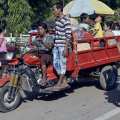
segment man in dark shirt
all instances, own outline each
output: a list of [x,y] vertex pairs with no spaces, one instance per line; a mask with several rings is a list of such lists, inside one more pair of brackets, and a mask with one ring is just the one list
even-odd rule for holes
[[43,80],[39,83],[43,86],[45,86],[47,83],[47,74],[46,76],[47,72],[46,74],[47,68],[47,66],[52,63],[52,47],[54,40],[53,36],[48,34],[48,29],[46,24],[44,23],[40,23],[38,26],[38,34],[35,40],[35,41],[32,42],[32,44],[36,46],[39,51],[39,53],[41,60],[41,64],[42,72],[43,78],[42,76]]

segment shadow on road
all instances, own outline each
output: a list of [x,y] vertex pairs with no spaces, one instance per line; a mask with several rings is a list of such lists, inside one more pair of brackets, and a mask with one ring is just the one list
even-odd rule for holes
[[99,89],[100,89],[99,82],[98,80],[88,79],[89,78],[85,78],[83,79],[82,79],[78,82],[74,82],[71,84],[71,88],[67,90],[59,92],[56,92],[52,94],[44,95],[42,97],[36,98],[39,100],[51,101],[59,99],[65,97],[67,97],[69,94],[74,92],[74,90],[79,89],[83,87],[89,87],[93,86]]

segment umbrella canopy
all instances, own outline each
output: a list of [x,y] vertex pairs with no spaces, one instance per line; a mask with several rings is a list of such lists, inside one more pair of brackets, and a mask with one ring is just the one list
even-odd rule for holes
[[83,13],[94,14],[92,13],[103,14],[114,14],[114,11],[108,6],[102,2],[98,0],[74,0],[70,2],[64,7],[63,12],[65,14],[69,14],[73,17],[77,17],[81,15]]
[[78,20],[74,18],[70,18],[70,21],[71,25],[78,25],[79,24]]
[[107,14],[111,15],[114,14],[114,10],[113,10],[108,6],[104,3],[98,0],[91,0],[93,8],[95,9],[95,13],[100,14]]
[[75,0],[71,1],[70,3],[67,3],[69,4],[65,6],[65,9],[63,9],[63,12],[69,14],[73,17],[77,17],[81,15],[80,14],[84,13],[93,14],[94,12],[94,8],[93,10],[92,4],[90,0]]
[[69,12],[72,7],[74,3],[74,0],[70,2],[64,7],[63,12],[65,15],[68,14],[69,14]]

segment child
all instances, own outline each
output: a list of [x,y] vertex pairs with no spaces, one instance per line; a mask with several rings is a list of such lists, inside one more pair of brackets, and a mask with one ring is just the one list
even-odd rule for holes
[[96,38],[102,38],[103,36],[103,32],[101,24],[102,20],[101,16],[97,15],[95,19],[94,32],[95,30],[94,35]]

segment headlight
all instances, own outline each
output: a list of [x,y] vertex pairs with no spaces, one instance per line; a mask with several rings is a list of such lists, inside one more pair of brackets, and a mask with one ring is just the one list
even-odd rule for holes
[[13,58],[14,54],[13,52],[7,52],[6,55],[6,60],[11,60]]

